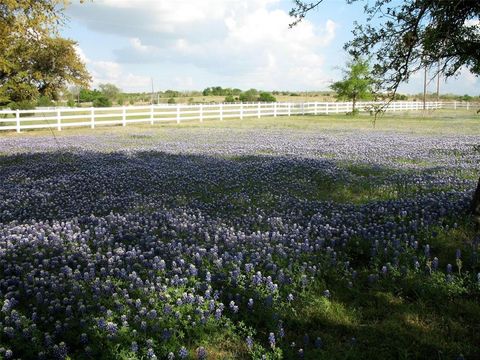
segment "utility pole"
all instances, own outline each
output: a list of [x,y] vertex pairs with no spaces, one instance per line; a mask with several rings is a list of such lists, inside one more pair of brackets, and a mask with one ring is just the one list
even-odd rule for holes
[[154,87],[153,78],[151,78],[151,102],[152,106],[154,102]]

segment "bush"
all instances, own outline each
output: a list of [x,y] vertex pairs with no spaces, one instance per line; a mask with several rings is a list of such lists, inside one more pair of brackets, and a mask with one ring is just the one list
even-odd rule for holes
[[54,104],[50,98],[46,96],[41,96],[37,101],[37,106],[42,107],[49,107],[54,106]]
[[[9,108],[12,110],[32,110],[36,108],[35,104],[33,102],[25,100],[17,102],[12,102],[9,104]],[[33,116],[33,113],[28,113],[24,114],[21,114],[20,117],[24,117]]]
[[69,99],[67,102],[67,106],[72,107],[76,107],[76,104],[74,100],[73,99]]
[[176,102],[174,98],[172,97],[168,99],[167,103],[170,104],[175,104]]
[[107,98],[103,96],[100,96],[93,101],[93,107],[110,107],[112,106],[112,102]]
[[276,102],[276,98],[271,94],[267,92],[262,92],[260,95],[258,100],[261,102]]
[[240,101],[245,102],[253,102],[257,101],[258,97],[258,91],[255,89],[251,89],[247,91],[241,94],[240,93],[239,99]]
[[235,100],[233,96],[231,95],[229,95],[225,97],[224,102],[228,103],[232,103],[236,101]]

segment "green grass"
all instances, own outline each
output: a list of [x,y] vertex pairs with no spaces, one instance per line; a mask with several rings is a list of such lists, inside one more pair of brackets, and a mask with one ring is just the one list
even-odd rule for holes
[[[164,131],[179,131],[187,129],[210,129],[261,130],[267,129],[274,130],[289,129],[299,131],[322,131],[345,132],[359,131],[364,132],[397,132],[420,135],[469,135],[480,134],[480,116],[473,110],[469,111],[463,110],[436,110],[425,112],[410,112],[388,113],[378,118],[373,128],[373,116],[362,114],[355,117],[342,115],[292,116],[267,117],[259,119],[252,117],[242,119],[206,120],[202,123],[192,120],[184,121],[178,124],[174,121],[164,122],[157,122],[153,126],[148,123],[142,124],[127,124],[126,128],[120,125],[112,126],[99,126],[95,129],[96,133],[121,134],[129,134],[133,131],[149,130],[154,133],[160,133]],[[60,133],[64,135],[86,134],[92,132],[87,126],[78,128],[66,128]],[[22,137],[26,134],[30,136],[40,136],[50,133],[50,130],[39,130],[22,131]],[[15,136],[14,132],[1,131],[0,136]]]

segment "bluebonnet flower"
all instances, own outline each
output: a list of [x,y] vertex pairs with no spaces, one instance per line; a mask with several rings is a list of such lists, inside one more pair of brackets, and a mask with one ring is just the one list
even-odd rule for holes
[[147,351],[147,357],[151,359],[156,359],[156,356],[153,349],[151,348],[150,347]]
[[197,358],[200,360],[205,360],[207,357],[207,353],[204,347],[199,347],[197,351]]
[[451,264],[447,264],[447,269],[446,267],[447,274],[451,274],[452,272],[452,266]]
[[381,270],[383,275],[386,276],[388,271],[388,270],[387,266],[382,266],[382,269]]
[[424,251],[425,257],[429,258],[430,256],[430,245],[428,244],[426,244],[424,248]]
[[310,339],[308,334],[304,334],[303,341],[306,348],[309,344],[310,343]]
[[250,349],[252,349],[253,345],[253,339],[249,336],[247,336],[246,341],[247,347]]
[[112,322],[108,322],[106,325],[106,329],[109,334],[112,335],[116,335],[116,334],[118,330],[117,324],[116,324]]
[[271,347],[271,348],[275,348],[275,336],[273,332],[270,332],[269,336],[268,337],[269,343]]
[[186,348],[182,346],[180,349],[178,354],[180,359],[184,359],[188,356],[188,352]]

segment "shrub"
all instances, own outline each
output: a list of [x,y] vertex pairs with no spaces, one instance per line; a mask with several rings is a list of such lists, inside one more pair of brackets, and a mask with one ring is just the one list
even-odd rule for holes
[[172,97],[168,99],[167,103],[170,104],[175,104],[176,102],[174,98]]
[[54,106],[54,104],[50,98],[46,96],[41,96],[37,101],[37,106],[42,107],[47,107]]
[[228,95],[227,97],[226,95],[224,102],[228,103],[232,103],[236,101],[235,100],[233,96],[232,95]]
[[260,95],[258,100],[261,102],[276,102],[276,98],[271,94],[267,92],[262,92]]
[[252,102],[257,101],[258,97],[257,98],[258,92],[256,89],[251,89],[247,91],[241,94],[240,93],[239,99],[240,101],[245,102]]
[[74,100],[73,99],[69,99],[67,102],[67,106],[72,107],[76,107],[76,104]]
[[[9,104],[9,108],[12,110],[31,110],[35,109],[35,105],[33,102],[25,100],[17,102],[12,102]],[[33,116],[33,113],[28,113],[24,114],[20,114],[20,117],[24,117]]]
[[110,107],[112,106],[112,102],[107,98],[103,96],[100,96],[93,101],[93,106],[96,107]]
[[9,104],[9,108],[12,110],[30,110],[35,109],[35,105],[34,103],[30,101],[25,100],[23,101],[16,102],[12,102]]

